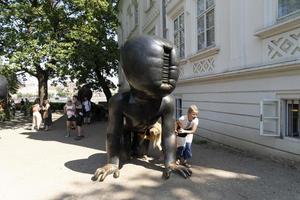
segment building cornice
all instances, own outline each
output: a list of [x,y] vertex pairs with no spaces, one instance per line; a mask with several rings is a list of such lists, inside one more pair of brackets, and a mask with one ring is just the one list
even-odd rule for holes
[[220,48],[215,46],[213,47],[209,47],[202,50],[193,55],[192,55],[186,59],[192,62],[203,59],[204,58],[206,58],[216,54],[220,51]]
[[300,59],[296,59],[298,60],[289,61],[278,63],[259,66],[255,67],[251,67],[240,69],[233,70],[220,73],[197,77],[184,79],[180,79],[178,83],[179,84],[183,83],[198,82],[216,80],[220,80],[228,78],[240,78],[246,76],[264,74],[280,72],[290,70],[299,70],[300,64]]
[[292,30],[300,27],[300,16],[281,22],[277,23],[271,26],[261,29],[254,33],[254,35],[262,39],[263,39],[276,35]]

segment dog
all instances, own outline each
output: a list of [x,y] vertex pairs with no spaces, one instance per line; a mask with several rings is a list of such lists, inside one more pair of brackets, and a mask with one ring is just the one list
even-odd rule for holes
[[161,151],[162,151],[161,140],[162,131],[161,124],[158,122],[156,122],[153,126],[146,130],[145,133],[139,133],[139,136],[142,138],[140,139],[149,140],[153,142],[153,148],[157,148]]

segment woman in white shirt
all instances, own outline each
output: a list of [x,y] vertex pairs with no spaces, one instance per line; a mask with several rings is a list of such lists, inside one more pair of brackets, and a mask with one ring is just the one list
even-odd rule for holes
[[66,114],[67,118],[67,123],[66,121],[67,129],[67,133],[65,137],[70,137],[71,126],[72,127],[76,127],[76,120],[75,113],[76,109],[75,104],[71,101],[73,100],[69,99],[68,100],[64,107],[64,113]]
[[39,99],[36,99],[33,106],[32,107],[33,114],[32,123],[32,130],[34,130],[35,126],[38,131],[40,128],[41,123],[42,121],[42,117],[40,112],[41,108],[39,104],[40,103]]

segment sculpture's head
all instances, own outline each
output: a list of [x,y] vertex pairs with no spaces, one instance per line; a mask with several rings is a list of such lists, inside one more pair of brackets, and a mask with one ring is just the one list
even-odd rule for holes
[[179,73],[178,66],[176,60],[176,54],[175,49],[171,43],[163,39],[157,38],[158,37],[140,36],[142,37],[137,37],[130,40],[125,43],[121,50],[121,57],[123,70],[128,81],[130,86],[136,90],[143,92],[149,96],[156,98],[165,96],[171,93],[175,89],[176,83],[178,79]]

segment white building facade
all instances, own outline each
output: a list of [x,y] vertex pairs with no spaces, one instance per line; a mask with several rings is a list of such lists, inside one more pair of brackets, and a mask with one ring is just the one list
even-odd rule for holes
[[[200,108],[198,134],[205,138],[221,143],[246,150],[283,158],[294,161],[300,161],[300,19],[300,0],[166,0],[166,21],[167,39],[173,42],[176,46],[179,59],[180,71],[180,77],[174,95],[176,99],[176,116],[185,114],[189,105],[194,104]],[[121,24],[118,34],[120,47],[128,38],[143,34],[163,36],[162,0],[119,0],[119,17]],[[121,72],[120,79],[121,88],[127,86]]]

